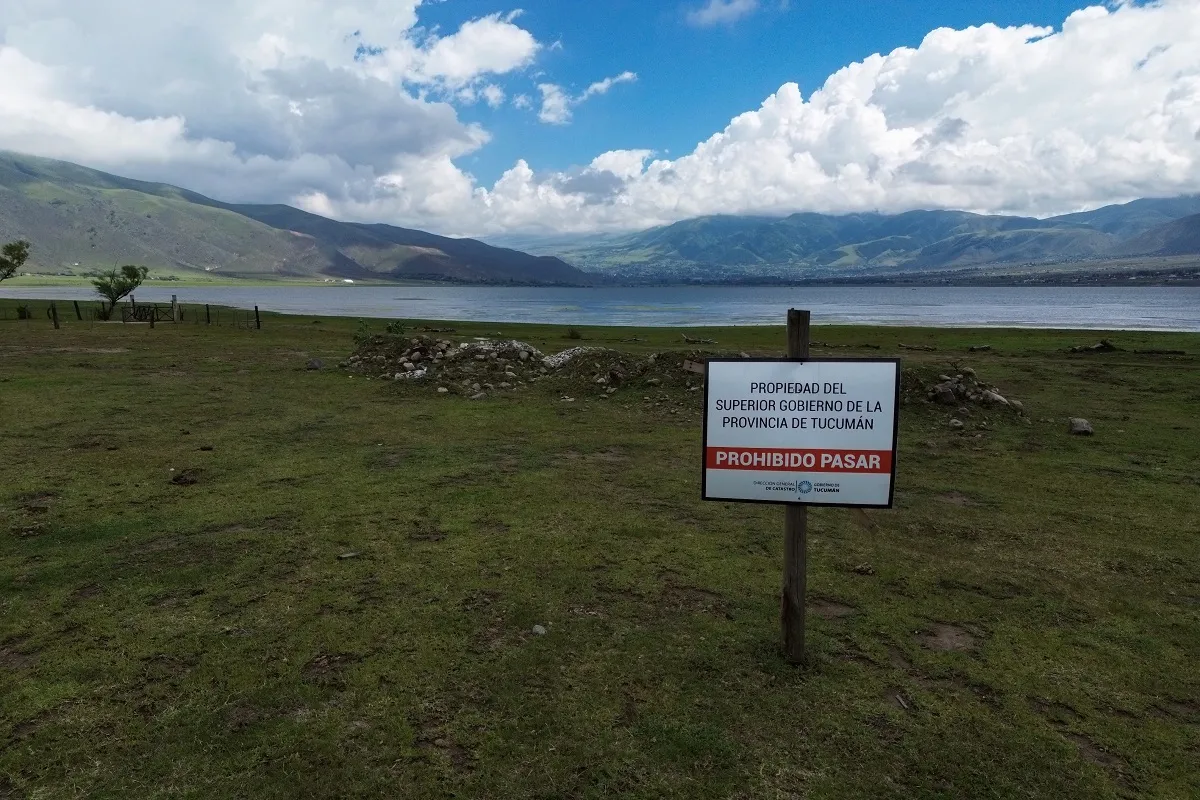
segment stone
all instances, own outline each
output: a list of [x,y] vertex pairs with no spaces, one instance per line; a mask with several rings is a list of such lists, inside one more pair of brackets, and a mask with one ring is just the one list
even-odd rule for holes
[[978,345],[969,347],[969,352],[986,352],[991,350],[993,348],[989,345]]
[[949,382],[936,385],[931,392],[931,398],[944,405],[956,405],[958,401],[957,396],[952,385]]
[[[394,375],[394,379],[397,380],[401,380],[403,377],[403,373],[395,373]],[[383,376],[386,377],[388,376]]]
[[470,387],[472,391],[476,392],[480,392],[481,391],[481,387],[479,383],[472,383]]
[[469,399],[474,400],[481,400],[485,398],[486,394],[482,392],[478,392],[472,395],[471,395]]
[[970,368],[963,368],[962,374],[968,377],[973,379],[976,377],[976,373],[974,369]]
[[313,358],[308,361],[306,367],[307,370],[314,371],[323,369],[325,366],[324,362],[318,358]]
[[950,428],[955,430],[959,430],[964,429],[965,425],[962,421],[955,418],[952,418],[949,423]]
[[1089,436],[1094,434],[1094,429],[1088,420],[1081,418],[1071,418],[1069,424],[1069,432],[1073,435],[1085,435]]
[[987,402],[998,405],[1010,405],[1007,399],[995,392],[990,390],[985,390],[982,394],[982,398]]
[[449,393],[449,389],[446,387],[442,386],[437,388],[437,392],[441,394]]
[[657,386],[661,385],[662,381],[660,378],[651,378],[647,380],[647,384],[653,386]]
[[1024,408],[1023,404],[1019,401],[1015,400],[1009,400],[1008,403],[1010,406],[1019,412],[1024,412]]
[[611,395],[617,391],[618,390],[614,387],[610,387],[605,390],[607,394]]
[[519,360],[523,362],[528,361],[530,357],[529,351],[522,350],[519,354]]
[[497,385],[499,389],[504,390],[510,389],[512,385],[508,382],[502,382]]
[[352,559],[357,557],[361,554],[358,552],[351,551],[340,554],[337,556],[338,560],[343,560]]
[[540,636],[546,635],[548,630],[543,626],[539,624],[533,626],[532,630],[533,634]]
[[424,358],[423,354],[419,351],[412,353],[410,360],[414,363],[418,363]]

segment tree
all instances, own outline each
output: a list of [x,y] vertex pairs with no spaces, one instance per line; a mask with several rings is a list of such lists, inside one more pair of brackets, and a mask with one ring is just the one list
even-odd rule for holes
[[0,282],[13,276],[24,264],[28,258],[31,246],[29,242],[22,240],[18,240],[7,244],[0,248]]
[[145,266],[125,265],[118,270],[114,268],[106,273],[101,273],[93,282],[97,292],[101,297],[109,302],[106,308],[102,302],[102,316],[107,319],[119,301],[140,286],[148,274],[148,270]]

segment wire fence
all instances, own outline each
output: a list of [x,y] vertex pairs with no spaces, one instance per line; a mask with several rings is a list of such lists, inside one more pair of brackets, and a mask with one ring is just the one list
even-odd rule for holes
[[25,322],[34,324],[44,322],[57,328],[64,323],[111,324],[139,324],[151,327],[161,324],[181,324],[218,326],[246,329],[262,329],[262,320],[257,305],[251,310],[206,305],[192,305],[177,303],[139,303],[131,299],[106,312],[105,304],[94,301],[47,301],[19,300],[0,303],[0,322]]

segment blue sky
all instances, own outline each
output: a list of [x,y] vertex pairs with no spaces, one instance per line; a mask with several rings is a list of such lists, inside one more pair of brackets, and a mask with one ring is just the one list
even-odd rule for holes
[[[523,92],[537,98],[536,84],[547,80],[578,92],[593,82],[629,70],[639,75],[635,83],[620,85],[576,108],[569,126],[540,124],[536,115],[507,104],[494,110],[483,103],[461,110],[462,119],[478,121],[494,135],[492,141],[459,163],[483,183],[490,184],[519,158],[527,158],[538,170],[559,170],[588,163],[596,154],[612,149],[647,149],[672,157],[685,154],[740,113],[753,109],[786,82],[795,81],[806,97],[838,69],[873,54],[918,45],[930,30],[941,27],[962,28],[980,24],[1058,26],[1073,11],[1091,4],[1056,0],[847,0],[833,2],[761,0],[756,11],[729,23],[703,27],[687,22],[687,11],[703,4],[662,0],[587,2],[579,0],[521,0],[517,22],[543,42],[561,42],[561,47],[542,52],[529,74],[504,81],[511,94]],[[449,0],[421,8],[421,23],[451,31],[468,19],[514,8],[491,0]]]

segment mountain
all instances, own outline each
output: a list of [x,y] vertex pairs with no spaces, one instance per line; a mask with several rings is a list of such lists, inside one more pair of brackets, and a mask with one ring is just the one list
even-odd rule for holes
[[1121,244],[1117,251],[1119,255],[1136,256],[1174,256],[1200,254],[1200,212],[1153,228]]
[[238,277],[274,276],[449,280],[462,282],[574,285],[592,284],[595,279],[553,256],[535,256],[469,239],[456,239],[389,225],[339,222],[284,205],[244,205],[225,203],[173,186],[132,180],[64,162],[0,151],[0,242],[22,237],[34,243],[30,267],[57,272],[80,272],[126,263],[144,264],[159,271],[200,271]]
[[1131,238],[1156,227],[1190,215],[1200,214],[1200,195],[1187,195],[1173,198],[1146,198],[1119,205],[1109,205],[1090,211],[1064,215],[1052,218],[1060,223],[1081,224],[1114,235],[1123,240]]
[[527,243],[539,252],[553,252],[584,268],[636,280],[811,279],[849,278],[961,271],[966,268],[1071,263],[1150,253],[1163,256],[1200,253],[1185,225],[1163,232],[1163,225],[1200,211],[1200,195],[1175,198],[1149,199],[1046,219],[926,209],[897,214],[864,213],[841,215],[798,213],[783,218],[721,215],[695,218],[623,236],[594,237],[551,247]]
[[951,211],[913,211],[894,215],[871,213],[834,216],[811,213],[794,214],[783,218],[715,216],[687,220],[596,245],[562,248],[560,255],[584,267],[623,274],[643,274],[658,267],[712,274],[723,270],[753,275],[794,275],[806,277],[877,270],[934,270],[1003,261],[1032,261],[1066,257],[1092,257],[1105,253],[1120,241],[1116,237],[1083,224],[1062,224],[1051,220]]

